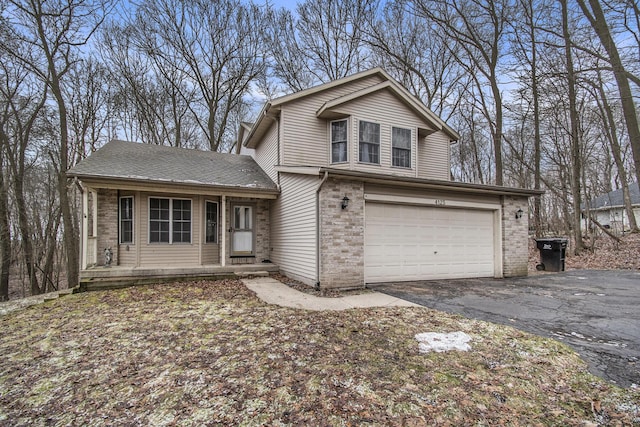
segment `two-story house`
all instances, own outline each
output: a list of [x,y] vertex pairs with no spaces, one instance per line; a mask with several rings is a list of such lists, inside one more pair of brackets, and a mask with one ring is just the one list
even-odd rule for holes
[[[215,153],[112,141],[69,171],[84,187],[82,277],[90,283],[111,277],[152,278],[171,276],[201,276],[257,270],[277,270],[312,286],[349,288],[382,282],[453,278],[518,276],[527,274],[528,197],[540,193],[530,190],[453,182],[450,178],[450,145],[459,135],[379,67],[267,102],[253,125],[243,124],[239,130],[240,155]],[[111,247],[114,259],[112,268],[95,268],[105,263],[98,254]]]

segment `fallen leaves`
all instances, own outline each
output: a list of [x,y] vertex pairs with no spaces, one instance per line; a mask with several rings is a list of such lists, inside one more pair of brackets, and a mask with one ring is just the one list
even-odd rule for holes
[[[241,282],[231,280],[150,286],[75,295],[1,317],[0,425],[112,425],[117,424],[178,425],[418,425],[511,424],[577,425],[609,419],[624,425],[640,422],[639,392],[619,389],[586,373],[584,363],[564,345],[508,328],[421,308],[387,308],[348,310],[343,312],[311,312],[268,305],[258,300]],[[473,338],[472,352],[419,354],[414,335],[424,331],[462,331]],[[599,413],[591,406],[597,393]]]

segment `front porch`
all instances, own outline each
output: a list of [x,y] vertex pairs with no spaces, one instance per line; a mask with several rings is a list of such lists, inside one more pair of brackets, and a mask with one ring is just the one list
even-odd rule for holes
[[104,290],[139,285],[196,280],[215,280],[227,278],[235,278],[256,275],[262,276],[279,271],[279,266],[268,262],[257,264],[211,265],[184,267],[132,267],[118,266],[104,267],[100,266],[85,269],[80,271],[80,291]]

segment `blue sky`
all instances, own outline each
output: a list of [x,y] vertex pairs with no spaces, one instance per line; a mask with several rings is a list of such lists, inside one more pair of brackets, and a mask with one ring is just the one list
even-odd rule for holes
[[295,10],[296,5],[298,2],[298,0],[271,0],[271,2],[274,6],[278,8],[283,7],[288,9],[292,11]]

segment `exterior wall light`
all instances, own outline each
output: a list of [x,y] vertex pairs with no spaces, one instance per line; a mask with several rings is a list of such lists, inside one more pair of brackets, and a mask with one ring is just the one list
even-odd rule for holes
[[523,210],[522,209],[518,209],[515,214],[515,218],[518,219],[522,218],[523,212]]
[[350,199],[345,195],[342,201],[341,207],[343,210],[346,209],[349,203]]

